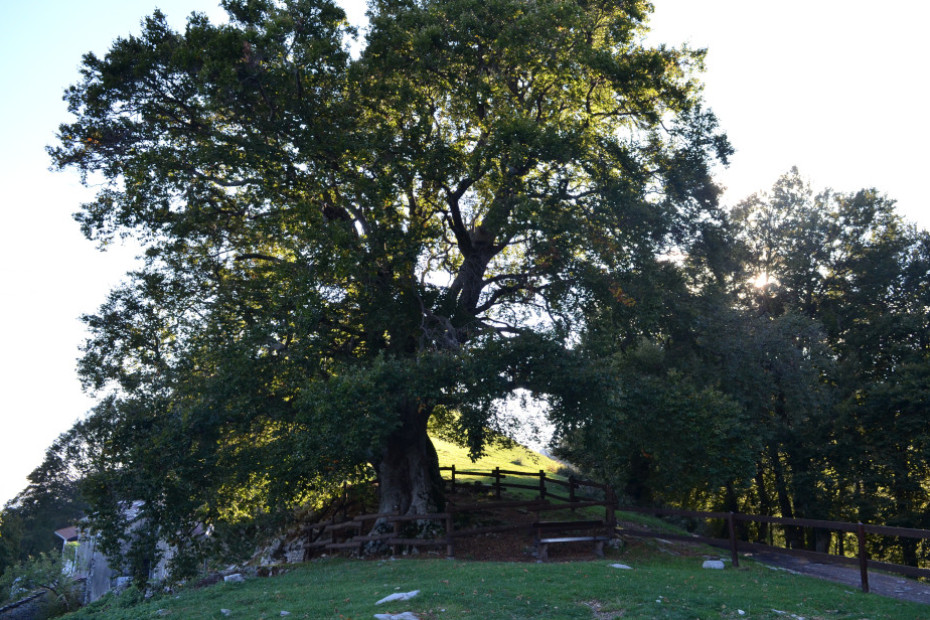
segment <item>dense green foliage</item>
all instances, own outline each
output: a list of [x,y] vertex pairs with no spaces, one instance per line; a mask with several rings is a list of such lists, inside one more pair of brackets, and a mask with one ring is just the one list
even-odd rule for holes
[[[348,54],[345,15],[328,0],[225,0],[231,22],[217,26],[198,14],[178,33],[158,13],[145,20],[141,36],[117,40],[105,57],[85,56],[81,80],[65,94],[74,117],[50,152],[57,167],[78,170],[99,192],[76,216],[87,236],[104,244],[117,235],[134,235],[145,247],[145,263],[86,321],[91,331],[79,368],[86,387],[99,395],[99,405],[49,452],[61,480],[78,479],[107,549],[129,547],[134,574],[143,582],[160,538],[179,547],[184,561],[204,551],[189,534],[197,523],[232,526],[258,514],[298,505],[348,480],[377,479],[382,511],[426,512],[442,507],[437,455],[426,429],[459,442],[478,458],[502,428],[501,400],[521,389],[546,401],[564,456],[624,490],[629,499],[791,516],[876,521],[928,528],[930,429],[924,419],[930,397],[930,239],[897,217],[892,202],[873,191],[813,194],[794,171],[725,214],[709,170],[729,155],[729,145],[700,99],[701,51],[643,46],[649,3],[639,0],[377,0],[371,4],[371,27],[359,57]],[[28,531],[18,507],[0,523],[0,562],[13,562]],[[923,549],[882,540],[874,553],[915,564]],[[830,542],[787,531],[789,544],[821,548]],[[124,507],[141,499],[141,519],[129,525]],[[743,535],[763,540],[772,534],[762,526]]]
[[12,567],[0,576],[0,606],[7,603],[14,602],[34,593],[43,593],[39,612],[41,619],[58,616],[80,607],[82,587],[69,576],[63,573],[61,553],[51,554],[41,553]]
[[[631,333],[622,308],[602,311],[603,326],[588,335],[591,346],[614,351],[622,404],[605,419],[593,418],[565,440],[564,453],[626,489],[632,501],[661,501],[761,514],[927,527],[930,424],[926,418],[930,381],[930,235],[903,222],[890,201],[870,189],[848,194],[825,192],[815,195],[794,169],[776,182],[771,192],[752,196],[731,210],[727,236],[719,246],[685,258],[678,269],[674,300],[665,314]],[[930,550],[908,541],[872,541],[874,555],[914,564]],[[837,540],[789,529],[784,534],[787,544],[824,550]],[[743,535],[769,541],[771,531],[764,525]]]
[[[60,128],[60,143],[49,150],[58,167],[78,169],[100,191],[76,216],[88,237],[104,242],[116,235],[132,234],[145,245],[145,265],[87,321],[92,333],[81,362],[82,379],[102,400],[75,430],[87,494],[109,549],[133,540],[140,575],[157,537],[186,546],[194,522],[229,522],[271,507],[291,506],[346,479],[377,476],[383,511],[426,512],[442,505],[435,452],[425,431],[432,420],[478,456],[499,425],[499,400],[520,387],[547,399],[558,427],[570,429],[584,413],[611,406],[608,374],[575,347],[593,306],[626,297],[626,286],[646,287],[657,256],[674,248],[686,251],[721,223],[709,167],[731,150],[701,102],[695,74],[703,53],[641,44],[649,4],[641,0],[380,0],[372,3],[366,44],[358,59],[347,54],[345,15],[328,0],[225,0],[231,21],[220,26],[194,15],[183,33],[173,32],[159,13],[144,21],[142,35],[116,41],[105,57],[85,56],[81,81],[65,94],[75,121]],[[142,499],[142,517],[127,542],[123,505]]]

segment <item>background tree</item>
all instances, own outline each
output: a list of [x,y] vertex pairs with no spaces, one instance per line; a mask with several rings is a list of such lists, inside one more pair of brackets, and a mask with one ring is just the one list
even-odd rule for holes
[[[927,285],[930,275],[926,258],[927,234],[905,224],[895,212],[894,203],[871,189],[847,194],[826,191],[815,196],[795,169],[777,181],[771,193],[754,195],[734,209],[734,221],[746,252],[747,275],[767,274],[766,281],[742,296],[747,309],[776,322],[796,313],[816,322],[833,363],[821,367],[821,393],[829,392],[827,404],[815,427],[793,428],[778,439],[775,452],[784,456],[783,476],[790,487],[779,502],[781,515],[800,514],[842,519],[917,524],[927,497],[919,490],[925,477],[927,424],[907,414],[927,391],[919,378],[927,361]],[[910,564],[916,562],[916,548],[902,551]],[[781,488],[773,468],[768,478]]]
[[88,487],[98,515],[116,515],[121,501],[144,499],[146,523],[170,538],[196,519],[220,519],[232,512],[303,501],[310,492],[375,469],[382,509],[422,514],[440,504],[437,461],[425,428],[436,412],[455,410],[455,434],[478,455],[489,438],[499,399],[520,386],[547,397],[559,427],[569,428],[582,410],[602,404],[591,387],[603,379],[574,348],[588,306],[624,296],[621,280],[672,247],[686,248],[700,238],[702,224],[719,217],[709,166],[730,151],[711,114],[702,109],[693,73],[701,66],[702,53],[641,45],[648,4],[640,1],[374,1],[366,48],[356,60],[343,47],[348,30],[341,10],[325,0],[226,0],[231,23],[218,26],[195,14],[184,33],[172,32],[158,13],[145,21],[142,36],[117,40],[106,57],[85,56],[81,81],[65,95],[77,120],[60,128],[60,145],[50,151],[59,168],[74,167],[102,188],[77,216],[88,237],[104,241],[114,234],[132,234],[146,244],[146,265],[88,321],[92,331],[80,369],[88,387],[107,394],[81,429],[88,448]]
[[80,473],[74,466],[75,458],[67,449],[72,443],[73,431],[60,436],[47,451],[43,463],[28,476],[29,485],[7,504],[0,513],[0,575],[31,558],[38,558],[41,554],[60,555],[62,540],[55,535],[56,530],[74,525],[84,515],[87,505],[79,493]]
[[[755,194],[732,209],[726,222],[707,228],[686,254],[642,262],[637,272],[622,274],[624,296],[590,305],[581,341],[588,355],[614,363],[611,404],[592,410],[563,441],[561,452],[626,490],[628,500],[643,503],[660,502],[782,516],[878,522],[925,527],[928,422],[919,415],[927,403],[929,236],[905,224],[895,212],[893,202],[870,189],[848,194],[826,191],[815,194],[794,168],[776,182],[771,191]],[[918,545],[876,540],[874,554],[914,564],[923,551]],[[824,550],[832,540],[824,533],[785,528],[786,544]],[[764,524],[744,535],[765,541],[774,533]],[[650,295],[636,279],[656,285]]]

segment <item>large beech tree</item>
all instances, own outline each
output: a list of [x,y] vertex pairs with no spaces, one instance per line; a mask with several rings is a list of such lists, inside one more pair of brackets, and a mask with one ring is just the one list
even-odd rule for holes
[[117,40],[105,57],[84,56],[82,79],[65,94],[75,121],[60,127],[60,143],[49,150],[58,168],[76,168],[99,191],[76,215],[87,236],[100,241],[131,234],[145,245],[145,264],[87,321],[92,331],[81,364],[82,377],[103,399],[82,427],[88,447],[88,489],[99,507],[130,499],[146,499],[149,521],[175,532],[184,518],[220,518],[235,506],[298,502],[309,491],[373,468],[380,482],[381,509],[423,514],[440,504],[437,460],[426,430],[432,419],[479,454],[499,421],[495,403],[519,387],[547,398],[559,428],[569,428],[582,413],[607,403],[598,366],[577,351],[584,316],[599,303],[637,304],[622,286],[625,278],[673,247],[687,249],[718,216],[709,167],[730,152],[712,114],[702,108],[695,73],[701,67],[701,52],[643,45],[648,2],[637,0],[375,0],[364,49],[356,59],[347,52],[345,14],[328,0],[225,0],[231,21],[218,26],[194,14],[183,33],[171,31],[160,13],[145,20],[141,36]]

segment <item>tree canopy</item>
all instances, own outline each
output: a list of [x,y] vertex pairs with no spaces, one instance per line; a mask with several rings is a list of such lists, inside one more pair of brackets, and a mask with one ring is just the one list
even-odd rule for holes
[[353,58],[345,45],[351,31],[340,8],[325,0],[225,0],[230,23],[217,25],[193,14],[184,32],[174,32],[158,12],[144,21],[142,35],[117,40],[105,56],[85,55],[81,80],[65,93],[74,122],[60,126],[59,144],[49,149],[57,167],[77,169],[99,192],[76,216],[87,236],[104,243],[114,236],[131,234],[145,245],[145,264],[86,321],[92,330],[79,368],[86,385],[101,395],[100,404],[80,426],[89,493],[98,515],[117,515],[119,502],[144,499],[147,522],[169,537],[194,519],[220,520],[264,506],[295,504],[328,484],[376,472],[383,508],[422,513],[441,503],[427,423],[442,423],[477,455],[493,435],[500,399],[520,387],[546,398],[561,430],[611,401],[597,362],[579,353],[580,334],[603,308],[631,308],[664,255],[697,245],[721,223],[710,167],[731,150],[700,98],[701,51],[643,45],[649,3],[639,0],[375,0],[363,51]]
[[[726,224],[708,236],[662,278],[661,313],[636,310],[637,320],[617,311],[601,312],[584,335],[585,346],[613,364],[617,402],[563,437],[562,453],[626,491],[629,502],[657,502],[765,515],[879,523],[924,528],[930,499],[926,489],[930,460],[926,412],[930,358],[928,289],[930,285],[929,234],[903,222],[890,199],[871,189],[845,193],[826,190],[816,195],[795,168],[776,181],[770,191],[753,194],[728,211]],[[874,541],[872,554],[914,565],[923,553],[916,541]],[[787,545],[822,550],[832,541],[827,533],[788,527],[783,532]],[[770,525],[762,524],[742,535],[767,543],[773,534]]]

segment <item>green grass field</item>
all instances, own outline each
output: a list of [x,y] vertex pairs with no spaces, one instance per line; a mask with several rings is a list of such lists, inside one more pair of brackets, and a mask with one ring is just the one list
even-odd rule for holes
[[[703,553],[717,555],[717,551],[690,546],[676,555],[675,548],[648,541],[609,551],[606,560],[541,564],[521,562],[508,563],[442,559],[426,554],[415,558],[355,560],[328,557],[295,567],[279,577],[247,579],[244,583],[222,583],[202,588],[189,588],[144,600],[135,590],[108,597],[70,615],[69,619],[122,620],[169,617],[187,620],[237,618],[257,620],[277,618],[324,619],[370,619],[379,613],[413,612],[420,620],[521,619],[705,618],[906,620],[930,617],[930,607],[861,593],[848,587],[770,569],[747,560],[737,569],[703,570]],[[503,469],[556,472],[559,463],[521,447],[491,450],[484,458],[473,464],[461,448],[440,440],[434,440],[443,465],[455,464],[457,469]],[[376,601],[392,593],[420,590],[419,595],[408,601],[375,605]],[[622,515],[664,529],[675,529],[649,516]],[[631,570],[613,568],[614,562],[631,566]]]
[[[216,585],[153,598],[136,604],[131,596],[108,598],[67,617],[72,619],[133,620],[168,616],[190,620],[232,618],[370,619],[377,613],[412,611],[422,620],[506,618],[510,619],[673,618],[796,618],[900,620],[930,617],[930,607],[864,594],[846,587],[776,571],[750,563],[744,569],[702,570],[701,559],[636,553],[626,557],[621,554],[601,561],[565,563],[487,563],[440,559],[360,560],[326,559],[309,563],[276,578],[251,578],[244,583]],[[414,599],[375,606],[375,602],[391,593],[421,590]],[[633,570],[611,568],[613,562],[626,562]]]

